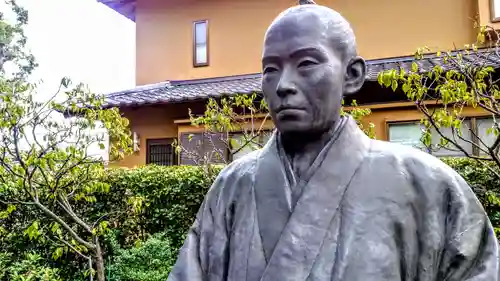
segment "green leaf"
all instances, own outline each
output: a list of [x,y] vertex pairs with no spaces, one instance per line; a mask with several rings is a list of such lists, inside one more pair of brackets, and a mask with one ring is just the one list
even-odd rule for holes
[[393,80],[392,83],[391,87],[393,91],[397,91],[396,90],[398,86],[398,84],[396,80]]
[[62,247],[58,247],[52,254],[52,258],[53,260],[57,260],[62,256],[63,252],[64,249]]
[[379,72],[377,76],[378,83],[381,85],[384,85],[383,74],[383,72]]
[[28,236],[31,241],[39,236],[40,236],[39,227],[39,223],[38,221],[34,221],[25,231],[24,234]]
[[417,73],[418,71],[418,64],[416,62],[412,62],[411,70],[413,73]]
[[407,93],[409,91],[410,87],[407,83],[405,83],[402,85],[402,89],[404,93]]

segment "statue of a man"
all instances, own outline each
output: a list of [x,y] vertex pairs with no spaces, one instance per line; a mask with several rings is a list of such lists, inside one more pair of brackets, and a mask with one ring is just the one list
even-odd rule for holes
[[365,61],[357,55],[355,36],[349,24],[339,13],[321,5],[305,4],[287,9],[273,21],[265,35],[262,63],[263,72],[262,89],[277,130],[264,148],[232,163],[222,171],[206,196],[168,280],[173,281],[324,281],[500,281],[498,245],[492,226],[485,212],[469,186],[456,172],[435,157],[415,149],[386,142],[371,140],[358,128],[352,117],[340,117],[341,97],[357,92],[362,87],[365,77]]

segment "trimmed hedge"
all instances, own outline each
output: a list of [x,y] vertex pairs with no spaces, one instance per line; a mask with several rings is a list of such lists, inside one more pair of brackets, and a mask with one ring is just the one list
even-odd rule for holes
[[[207,170],[203,167],[181,166],[168,167],[154,166],[145,166],[134,169],[110,169],[104,181],[111,184],[111,192],[98,196],[97,203],[80,206],[80,212],[90,220],[113,211],[121,212],[124,214],[109,219],[111,231],[103,240],[106,260],[108,279],[118,281],[149,281],[164,280],[176,259],[177,253],[206,193],[222,167],[214,166]],[[497,196],[500,190],[500,183],[487,168],[471,159],[451,158],[443,160],[465,178],[474,190],[496,228],[500,227],[500,204]],[[0,240],[0,250],[6,253],[12,253],[16,259],[8,262],[13,266],[20,261],[19,245],[37,252],[49,262],[49,266],[57,269],[63,280],[85,280],[81,274],[86,266],[86,261],[68,253],[64,260],[50,261],[50,252],[46,246],[33,244],[22,235],[22,225],[18,224],[19,229],[12,230],[18,233],[7,240]],[[124,213],[126,202],[135,198],[141,198],[143,203],[139,214]],[[16,222],[23,222],[22,217],[34,215],[29,213],[19,213]],[[489,167],[500,172],[492,163]],[[0,280],[6,280],[0,273]]]
[[[152,166],[143,167],[129,170],[123,169],[111,170],[108,181],[113,186],[112,190],[123,192],[125,190],[144,197],[146,204],[143,213],[140,217],[141,221],[141,230],[148,234],[166,232],[174,245],[178,246],[182,245],[185,235],[192,222],[205,195],[216,176],[223,166],[214,166],[208,176],[206,171],[201,167],[183,166],[166,167]],[[487,165],[492,169],[500,172],[496,166],[492,163],[481,164],[474,160],[466,158],[443,158],[442,160],[454,169],[469,183],[489,215],[494,227],[500,227],[500,201],[497,196],[500,192],[500,181],[483,165]]]
[[[113,186],[113,190],[130,190],[145,197],[147,204],[142,217],[144,230],[151,234],[162,232],[172,241],[170,252],[166,253],[171,259],[163,262],[165,267],[168,271],[175,261],[177,251],[182,244],[186,233],[191,225],[205,194],[221,168],[216,166],[209,175],[200,167],[183,166],[179,167],[163,167],[148,166],[132,170],[116,170],[111,172],[109,179]],[[496,229],[500,226],[500,202],[497,197],[500,187],[500,183],[491,172],[483,165],[474,160],[463,158],[444,158],[442,160],[456,170],[469,183],[483,205]],[[117,252],[114,260],[117,264],[113,265],[112,269],[126,268],[131,269],[136,261],[141,276],[167,276],[162,274],[158,275],[158,268],[152,269],[149,273],[140,265],[143,259],[139,258],[149,251],[153,251],[152,246],[165,247],[158,238],[153,237],[151,243],[147,243],[143,246]],[[117,276],[131,276],[122,271],[113,273]],[[497,166],[487,163],[489,167],[498,171]],[[147,259],[156,260],[150,254]],[[146,280],[158,280],[152,277]],[[113,280],[123,280],[118,278]],[[134,281],[139,279],[129,279]],[[161,260],[158,256],[157,260]]]
[[192,224],[206,193],[222,168],[221,166],[212,166],[209,171],[202,167],[182,166],[165,167],[159,166],[146,166],[134,169],[110,169],[106,182],[110,183],[112,187],[113,198],[126,197],[142,198],[144,203],[140,214],[122,219],[112,233],[106,237],[109,261],[107,265],[110,280],[117,281],[150,281],[165,280],[171,268],[176,261],[177,253],[184,241],[186,232]]
[[[112,192],[127,197],[139,197],[144,201],[141,214],[137,217],[137,221],[127,224],[134,229],[125,229],[118,227],[122,233],[122,244],[133,242],[134,238],[143,238],[156,233],[165,232],[173,244],[177,246],[182,245],[187,230],[191,225],[206,193],[222,168],[221,166],[212,166],[209,172],[204,167],[182,166],[165,167],[152,165],[133,169],[111,169],[106,180],[111,186]],[[136,232],[134,236],[130,231]]]

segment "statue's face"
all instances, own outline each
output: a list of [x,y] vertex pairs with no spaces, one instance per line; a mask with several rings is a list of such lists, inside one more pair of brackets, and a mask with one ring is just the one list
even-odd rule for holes
[[343,54],[335,47],[332,39],[327,32],[327,26],[325,19],[313,13],[296,13],[292,16],[285,16],[272,25],[266,34],[264,45],[262,64],[263,77],[262,82],[262,89],[272,117],[278,130],[282,133],[308,133],[325,131],[331,128],[339,116],[346,75],[346,67],[344,61]]

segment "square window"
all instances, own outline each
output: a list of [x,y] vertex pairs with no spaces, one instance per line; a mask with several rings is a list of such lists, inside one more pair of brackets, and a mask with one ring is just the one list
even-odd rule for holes
[[146,151],[146,164],[153,164],[167,166],[171,166],[176,164],[175,150],[172,144],[174,139],[149,139],[145,141],[147,146]]

